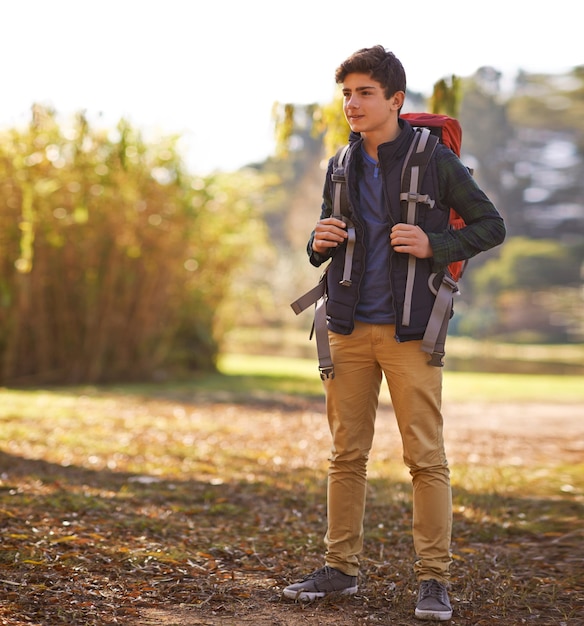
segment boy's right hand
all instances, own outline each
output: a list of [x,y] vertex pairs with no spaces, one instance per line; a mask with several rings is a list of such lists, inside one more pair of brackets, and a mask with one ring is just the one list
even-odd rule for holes
[[346,231],[346,222],[333,217],[329,217],[321,220],[316,224],[312,247],[314,251],[320,254],[325,254],[332,248],[336,247],[346,239],[348,235]]

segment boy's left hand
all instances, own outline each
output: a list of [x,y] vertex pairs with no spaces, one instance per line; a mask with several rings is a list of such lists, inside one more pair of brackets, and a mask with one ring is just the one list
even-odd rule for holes
[[419,226],[402,223],[398,223],[392,227],[390,235],[390,241],[392,246],[396,252],[410,254],[417,258],[429,258],[433,256],[433,252],[427,235]]

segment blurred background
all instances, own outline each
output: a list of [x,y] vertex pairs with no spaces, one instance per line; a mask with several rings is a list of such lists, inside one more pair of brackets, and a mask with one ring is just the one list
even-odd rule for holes
[[584,374],[584,60],[576,20],[566,19],[572,5],[561,1],[541,12],[526,2],[490,2],[484,9],[461,2],[417,2],[415,11],[375,0],[360,7],[346,1],[284,4],[216,2],[210,7],[186,0],[95,2],[6,1],[1,5],[3,75],[0,108],[0,385],[96,383],[176,378],[214,369],[222,353],[269,354],[315,358],[315,345],[309,341],[310,311],[296,318],[288,304],[316,282],[321,272],[308,264],[304,245],[319,214],[326,161],[347,138],[333,71],[352,51],[380,43],[397,54],[408,72],[407,111],[440,110],[458,116],[463,126],[463,160],[505,217],[509,235],[504,245],[471,261],[462,281],[447,347],[447,367],[452,370]]

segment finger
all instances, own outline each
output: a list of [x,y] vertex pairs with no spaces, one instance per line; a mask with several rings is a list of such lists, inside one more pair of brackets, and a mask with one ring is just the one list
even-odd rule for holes
[[326,233],[315,236],[315,242],[319,245],[330,247],[336,246],[344,240],[344,237],[334,235],[330,233]]
[[341,229],[345,229],[346,227],[346,223],[342,220],[333,217],[329,217],[324,219],[319,222],[319,224],[324,224],[334,226]]
[[343,241],[347,236],[347,232],[342,229],[332,225],[328,225],[318,224],[315,230],[316,236],[320,238],[336,240],[337,241]]

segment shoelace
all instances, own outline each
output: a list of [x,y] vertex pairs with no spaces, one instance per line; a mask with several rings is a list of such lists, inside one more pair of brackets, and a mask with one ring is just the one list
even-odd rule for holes
[[438,581],[432,579],[427,581],[423,581],[421,587],[421,599],[431,596],[441,601],[443,600],[444,588]]
[[329,566],[324,566],[324,567],[310,574],[304,579],[305,581],[323,577],[330,579],[336,572]]

